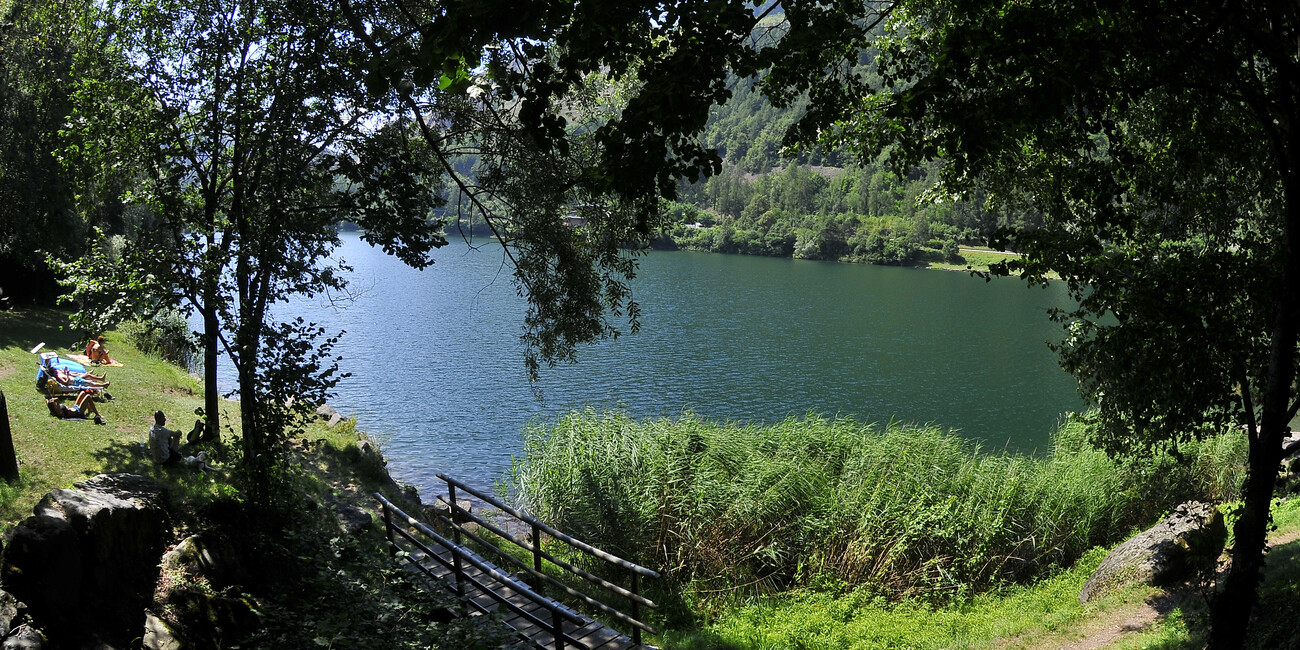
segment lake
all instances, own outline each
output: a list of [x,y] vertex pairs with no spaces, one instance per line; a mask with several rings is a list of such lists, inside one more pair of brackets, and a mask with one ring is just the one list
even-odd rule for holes
[[[850,416],[861,422],[907,421],[938,424],[993,448],[1029,453],[1044,451],[1062,413],[1083,407],[1072,382],[1045,343],[1059,338],[1059,327],[1047,320],[1046,308],[1070,306],[1064,287],[1030,288],[1017,279],[983,281],[964,273],[686,252],[656,252],[642,258],[633,293],[643,308],[642,331],[581,350],[578,364],[545,369],[535,386],[527,382],[519,340],[525,304],[517,294],[499,247],[489,243],[474,251],[457,241],[437,253],[435,266],[416,272],[345,232],[338,255],[352,266],[353,299],[341,302],[320,296],[277,308],[279,316],[301,315],[333,332],[347,330],[337,349],[351,378],[340,385],[334,405],[380,441],[394,477],[429,492],[441,470],[483,487],[502,477],[521,448],[524,426],[585,405],[623,409],[637,417],[676,416],[687,410],[711,419],[766,423],[809,413]],[[396,380],[394,367],[409,370]],[[223,384],[234,379],[223,367]]]

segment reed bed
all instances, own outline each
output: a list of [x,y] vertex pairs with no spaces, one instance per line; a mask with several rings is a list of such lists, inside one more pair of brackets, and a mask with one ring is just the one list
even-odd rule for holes
[[1183,446],[1180,460],[1164,452],[1139,459],[1112,459],[1086,444],[1086,424],[1070,421],[1056,431],[1053,452],[1045,458],[989,452],[935,427],[891,423],[882,427],[809,415],[766,426],[711,422],[692,415],[639,421],[620,413],[582,410],[525,431],[525,454],[514,465],[512,491],[521,506],[564,530],[662,572],[675,581],[694,581],[699,592],[748,590],[767,592],[812,584],[870,585],[889,595],[934,595],[984,589],[997,581],[1022,579],[1072,562],[1093,546],[1112,543],[1188,498],[1223,499],[1235,497],[1245,445],[1229,436]]

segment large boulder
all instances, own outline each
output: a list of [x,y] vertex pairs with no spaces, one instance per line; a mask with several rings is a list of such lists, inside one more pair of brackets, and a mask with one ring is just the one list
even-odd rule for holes
[[0,579],[5,589],[28,606],[30,618],[52,634],[51,643],[62,646],[94,639],[110,645],[128,646],[143,626],[145,609],[152,600],[158,565],[170,528],[160,486],[145,477],[127,474],[100,475],[74,485],[76,489],[50,491],[34,509],[34,515],[15,528],[0,560]]
[[27,605],[31,614],[48,626],[59,628],[75,625],[77,614],[83,600],[83,573],[81,544],[76,532],[68,521],[58,516],[38,515],[26,519],[13,529],[0,558],[0,580],[5,590]]
[[148,650],[201,650],[222,648],[238,642],[256,630],[260,622],[253,606],[242,598],[227,594],[233,587],[247,585],[251,576],[246,559],[231,541],[216,533],[202,533],[185,539],[162,558],[159,586],[153,608],[145,622],[143,646]]
[[27,625],[22,625],[5,638],[2,646],[3,650],[44,650],[48,645],[45,635],[38,630]]
[[1113,587],[1138,582],[1159,586],[1168,586],[1193,574],[1199,569],[1213,567],[1224,546],[1227,534],[1222,514],[1213,505],[1189,501],[1177,507],[1173,513],[1151,528],[1135,536],[1114,549],[1104,560],[1086,582],[1079,595],[1080,602],[1085,603]]
[[250,572],[239,554],[229,540],[217,534],[208,532],[193,535],[183,540],[162,557],[162,568],[164,573],[180,572],[192,579],[201,578],[217,591],[250,582]]

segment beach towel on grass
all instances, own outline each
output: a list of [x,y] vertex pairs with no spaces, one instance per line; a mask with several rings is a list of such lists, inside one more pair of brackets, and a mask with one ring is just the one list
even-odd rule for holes
[[90,358],[82,354],[68,354],[67,357],[86,365],[97,365],[103,367],[123,367],[125,365],[116,360],[112,360],[108,363],[91,361]]

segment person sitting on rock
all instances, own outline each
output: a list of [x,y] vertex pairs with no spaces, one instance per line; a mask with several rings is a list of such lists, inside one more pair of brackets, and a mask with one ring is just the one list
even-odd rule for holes
[[[166,428],[166,415],[160,410],[156,410],[154,414],[155,423],[148,432],[150,453],[154,462],[161,465],[170,465],[182,462],[186,464],[202,467],[207,459],[206,452],[201,452],[196,456],[184,457],[180,448],[181,431]],[[197,436],[194,431],[190,431],[189,439],[193,439]],[[199,420],[196,424],[196,430],[203,423]]]
[[100,425],[106,424],[93,401],[93,391],[82,390],[71,407],[59,402],[57,398],[50,398],[46,400],[47,406],[52,416],[61,419],[84,419],[89,415],[93,416],[95,424]]

